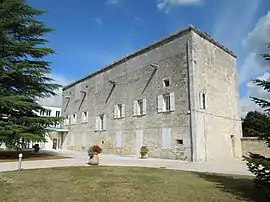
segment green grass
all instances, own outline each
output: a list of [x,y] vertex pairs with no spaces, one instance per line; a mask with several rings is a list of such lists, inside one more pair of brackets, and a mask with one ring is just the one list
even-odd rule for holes
[[89,201],[94,202],[124,202],[128,201],[139,202],[177,202],[181,201],[188,202],[200,201],[205,202],[218,201],[225,202],[254,201],[267,201],[263,196],[254,186],[251,178],[221,175],[203,174],[194,173],[161,169],[147,168],[123,167],[114,167],[91,166],[87,167],[76,167],[62,168],[42,169],[0,173],[0,201],[10,202],[17,201],[24,201],[31,202],[35,201],[66,202],[72,201],[81,202]]

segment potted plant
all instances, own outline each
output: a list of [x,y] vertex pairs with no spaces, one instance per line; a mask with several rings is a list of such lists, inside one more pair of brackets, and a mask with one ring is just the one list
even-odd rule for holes
[[99,163],[99,158],[98,153],[99,155],[102,151],[102,148],[97,145],[92,145],[94,146],[90,146],[88,150],[89,161],[88,164],[91,165],[98,165]]
[[32,147],[34,148],[34,152],[37,153],[38,153],[40,149],[39,144],[36,144]]
[[140,153],[141,155],[142,160],[143,158],[147,158],[148,156],[148,154],[149,150],[147,146],[142,146],[141,149]]

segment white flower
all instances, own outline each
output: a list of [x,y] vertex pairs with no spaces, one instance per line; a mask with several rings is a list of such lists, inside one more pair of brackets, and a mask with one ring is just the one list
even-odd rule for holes
[[269,170],[265,170],[265,173],[269,173],[270,171]]
[[265,167],[260,164],[258,168],[260,170],[265,169],[263,168]]

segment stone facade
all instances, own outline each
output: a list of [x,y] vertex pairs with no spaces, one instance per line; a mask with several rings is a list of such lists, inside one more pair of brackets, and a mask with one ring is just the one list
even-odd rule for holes
[[[207,35],[190,26],[190,27],[122,59],[76,82],[64,87],[63,92],[62,114],[66,117],[65,125],[69,131],[63,144],[63,148],[78,150],[85,150],[89,145],[96,144],[102,145],[105,153],[115,153],[139,156],[140,147],[145,144],[150,150],[149,156],[153,157],[195,161],[202,161],[220,158],[241,157],[241,124],[239,116],[237,82],[236,77],[235,56],[230,51],[214,41]],[[116,116],[116,108],[121,103],[121,119]],[[138,106],[141,106],[142,111],[141,115],[137,115]],[[168,102],[164,101],[167,94],[170,98]],[[140,100],[141,105],[133,101]]]
[[243,156],[248,156],[251,151],[251,153],[260,154],[268,158],[270,158],[270,148],[269,148],[264,140],[260,140],[256,137],[246,137],[242,138],[242,144]]

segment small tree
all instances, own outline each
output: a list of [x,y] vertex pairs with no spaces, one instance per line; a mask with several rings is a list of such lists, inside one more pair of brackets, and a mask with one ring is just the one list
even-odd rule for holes
[[[246,157],[248,167],[251,172],[256,175],[255,183],[259,186],[263,187],[269,196],[270,194],[270,159],[263,156],[259,154],[252,154],[248,157]],[[260,123],[260,121],[262,121],[257,119],[257,128],[255,130],[253,129],[260,138],[266,141],[266,142],[269,148],[270,146],[270,135],[269,128],[270,128],[269,124],[267,120],[268,116],[267,116],[262,119],[266,121],[264,123]],[[257,104],[264,109],[267,115],[269,115],[270,113],[270,101],[266,100],[260,98],[252,97],[252,100]],[[268,81],[256,79],[254,82],[257,85],[261,87],[268,92],[270,92],[270,82]],[[270,61],[270,54],[264,54],[262,55],[265,60]],[[265,127],[262,126],[262,124],[265,124]]]
[[48,77],[51,71],[49,62],[42,59],[55,52],[52,49],[45,47],[46,43],[45,35],[53,30],[48,28],[42,23],[34,18],[44,13],[45,11],[37,10],[26,4],[24,0],[0,0],[0,144],[4,143],[7,147],[14,147],[19,149],[23,146],[25,142],[35,141],[45,141],[45,135],[48,131],[47,126],[58,123],[62,118],[56,118],[40,117],[35,113],[44,108],[37,103],[39,99],[55,95],[55,90],[61,86],[53,83],[52,79]]

